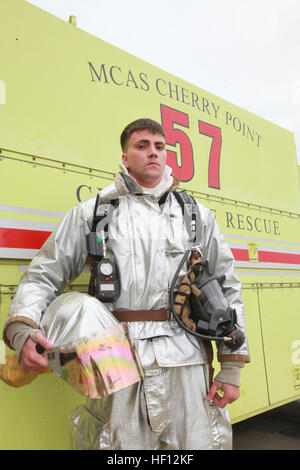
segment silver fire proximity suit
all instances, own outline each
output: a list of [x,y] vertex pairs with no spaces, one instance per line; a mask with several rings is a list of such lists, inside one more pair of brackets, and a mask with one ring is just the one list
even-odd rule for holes
[[[168,288],[181,259],[188,246],[189,233],[184,222],[181,209],[173,194],[174,180],[170,168],[166,167],[162,180],[156,188],[150,190],[142,187],[131,177],[123,166],[122,171],[116,175],[115,182],[100,192],[101,202],[119,198],[119,205],[114,211],[108,227],[107,254],[115,259],[120,274],[121,290],[119,298],[112,304],[104,304],[86,294],[76,293],[61,294],[66,284],[79,275],[85,266],[87,255],[87,235],[91,231],[95,198],[91,198],[79,204],[67,213],[57,230],[52,234],[33,260],[20,282],[18,290],[12,302],[4,333],[5,342],[10,343],[5,333],[13,322],[22,322],[33,328],[40,329],[49,340],[54,341],[59,336],[69,341],[76,335],[87,334],[89,318],[92,310],[104,329],[116,322],[111,312],[118,311],[156,310],[168,308]],[[205,399],[209,386],[208,382],[207,355],[203,342],[184,331],[174,319],[162,321],[136,321],[128,323],[129,335],[137,350],[143,367],[145,376],[143,380],[102,399],[87,399],[86,405],[76,409],[72,416],[73,422],[74,448],[81,449],[156,449],[159,444],[161,449],[231,449],[231,426],[226,409],[220,409]],[[228,302],[237,312],[238,323],[244,331],[244,309],[241,297],[241,285],[234,273],[234,260],[231,252],[221,233],[212,213],[198,202],[203,234],[201,244],[207,255],[211,273],[226,274],[224,288]],[[234,353],[221,342],[218,346],[218,358],[221,364],[227,361],[249,362],[248,350],[246,342]],[[164,205],[158,206],[158,200],[166,191],[170,191]],[[60,311],[64,320],[58,324],[54,320]],[[188,270],[185,265],[178,279]]]

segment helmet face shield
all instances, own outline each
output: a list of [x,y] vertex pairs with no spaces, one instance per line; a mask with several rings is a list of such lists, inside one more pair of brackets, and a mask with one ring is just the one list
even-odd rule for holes
[[53,301],[44,312],[40,326],[44,336],[55,346],[47,352],[49,367],[82,395],[94,398],[104,397],[121,389],[140,381],[143,374],[136,350],[129,337],[127,326],[118,322],[106,306],[91,296],[76,292],[63,294]]
[[93,398],[102,398],[140,381],[143,375],[142,368],[135,350],[128,337],[126,326],[122,324],[116,325],[75,341],[75,351],[70,353],[65,353],[61,352],[59,347],[47,351],[48,363],[51,368],[65,381],[75,389],[79,394]]

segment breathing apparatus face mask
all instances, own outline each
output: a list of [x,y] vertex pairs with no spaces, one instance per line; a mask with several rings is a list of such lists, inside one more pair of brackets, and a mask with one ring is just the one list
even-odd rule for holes
[[175,293],[175,285],[179,273],[191,250],[188,250],[185,254],[173,279],[170,292],[170,306],[175,318],[180,325],[189,333],[199,337],[203,340],[223,340],[228,347],[233,351],[239,348],[243,343],[245,339],[244,334],[241,329],[237,324],[237,320],[236,311],[229,306],[225,296],[223,286],[226,276],[211,276],[209,273],[207,260],[203,262],[196,259],[192,260],[190,267],[183,279],[177,291]]

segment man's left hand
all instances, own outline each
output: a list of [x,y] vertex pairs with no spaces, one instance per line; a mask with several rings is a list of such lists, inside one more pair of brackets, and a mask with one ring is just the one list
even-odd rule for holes
[[[212,400],[217,407],[224,408],[228,404],[232,403],[239,398],[240,394],[239,387],[234,385],[223,383],[216,381],[214,381],[206,397],[207,400],[210,401]],[[216,391],[221,389],[223,392],[223,397]]]

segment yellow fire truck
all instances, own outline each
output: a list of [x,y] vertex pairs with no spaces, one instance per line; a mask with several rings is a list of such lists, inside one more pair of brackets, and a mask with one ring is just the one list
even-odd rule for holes
[[[0,325],[2,331],[10,303],[20,279],[28,264],[68,209],[109,184],[118,168],[121,152],[117,137],[128,122],[147,116],[161,122],[166,132],[168,163],[180,180],[182,189],[187,189],[197,199],[213,210],[235,257],[237,272],[243,284],[243,298],[246,308],[251,361],[242,372],[241,398],[228,408],[233,423],[300,398],[300,202],[298,173],[294,137],[292,133],[241,108],[147,63],[77,28],[73,21],[65,22],[22,0],[0,2],[0,176]],[[0,449],[71,449],[71,421],[67,419],[70,412],[85,400],[53,373],[39,376],[33,383],[17,390],[0,382]],[[85,270],[67,289],[86,292],[89,279],[89,270]],[[11,353],[1,342],[1,359]]]

